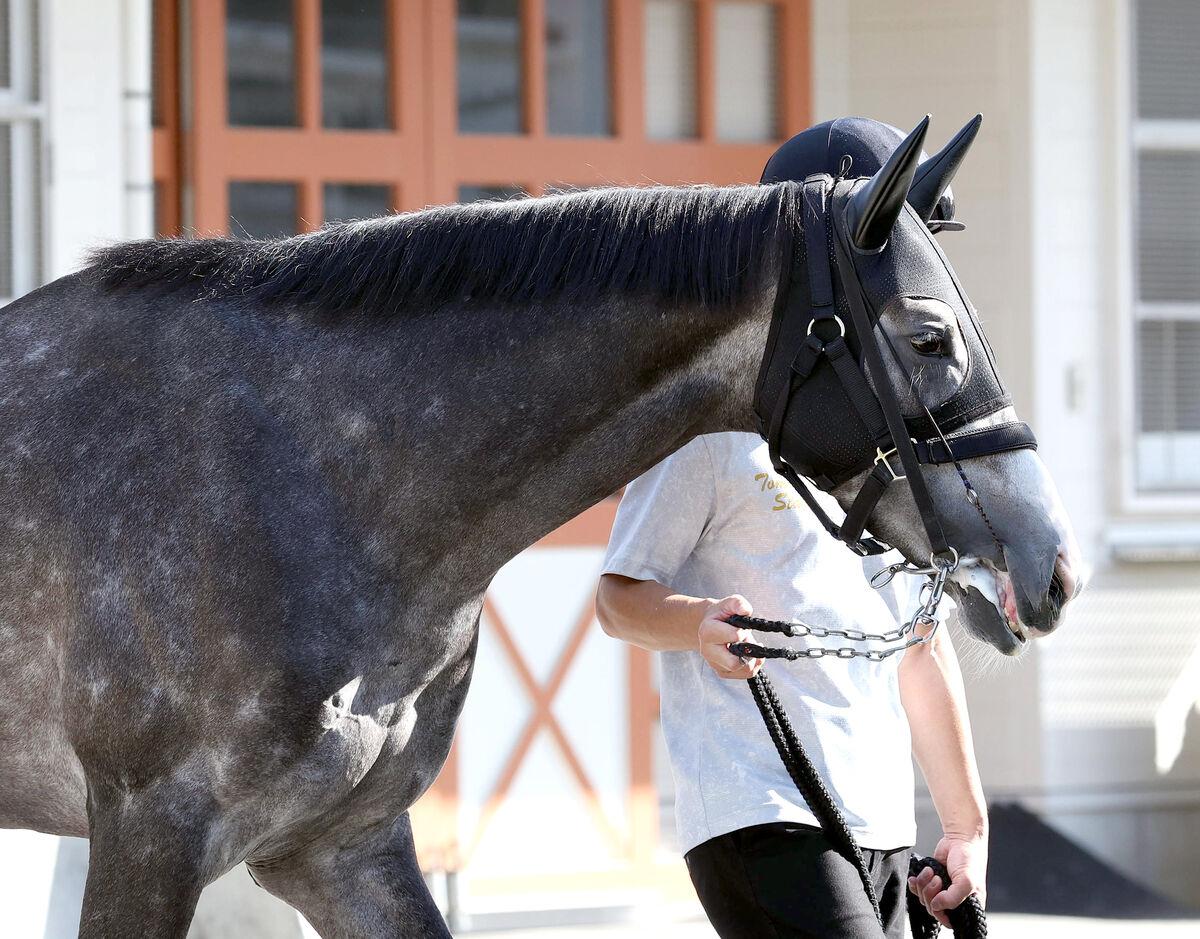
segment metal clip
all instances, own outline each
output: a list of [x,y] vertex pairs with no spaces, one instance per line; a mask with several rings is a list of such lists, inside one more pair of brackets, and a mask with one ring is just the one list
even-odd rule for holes
[[905,474],[896,472],[888,462],[888,458],[897,454],[897,448],[894,447],[885,453],[881,448],[877,447],[874,463],[876,465],[882,463],[892,477],[892,481],[897,481],[906,478]]

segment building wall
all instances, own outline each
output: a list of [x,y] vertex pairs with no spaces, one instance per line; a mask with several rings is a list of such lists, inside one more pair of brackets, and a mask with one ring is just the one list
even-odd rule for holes
[[49,243],[47,279],[51,279],[78,267],[89,249],[108,240],[152,235],[148,213],[139,213],[127,187],[138,183],[128,178],[127,168],[149,165],[149,125],[127,130],[127,113],[141,95],[148,114],[148,73],[139,80],[129,64],[148,61],[149,39],[148,0],[47,0],[44,7],[48,96],[47,134],[50,154],[48,181],[47,223]]

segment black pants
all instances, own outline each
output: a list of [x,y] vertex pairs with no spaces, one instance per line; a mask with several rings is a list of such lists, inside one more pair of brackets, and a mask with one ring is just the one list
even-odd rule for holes
[[[788,823],[774,823],[747,828],[711,839],[688,852],[684,859],[708,918],[722,939],[801,939],[879,939],[881,931],[855,866],[839,854],[819,829]],[[887,851],[863,851],[880,900],[887,939],[903,939],[909,851],[908,847]]]

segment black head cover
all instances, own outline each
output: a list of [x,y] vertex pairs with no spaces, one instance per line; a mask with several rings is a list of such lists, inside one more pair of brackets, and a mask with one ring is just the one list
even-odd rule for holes
[[[846,396],[845,384],[824,358],[806,380],[789,394],[798,349],[809,343],[809,327],[816,304],[809,271],[822,266],[847,267],[835,273],[834,310],[847,325],[845,342],[855,362],[862,363],[861,343],[852,325],[844,281],[849,277],[864,302],[871,322],[897,297],[933,298],[947,303],[958,322],[967,353],[966,378],[946,399],[923,401],[946,433],[1007,405],[1009,398],[996,372],[992,355],[964,291],[934,239],[930,214],[954,212],[948,184],[978,128],[980,118],[972,119],[940,153],[913,166],[909,154],[920,147],[925,121],[908,137],[887,124],[851,117],[816,126],[788,141],[768,162],[763,181],[809,178],[805,188],[804,236],[799,239],[760,375],[757,399],[761,427],[768,427],[783,395],[790,401],[780,426],[780,451],[791,466],[827,488],[869,461],[879,443]],[[887,227],[893,236],[871,253],[853,249],[834,266],[832,255],[819,247],[810,260],[806,241],[811,232],[836,220],[851,236],[863,214],[863,197],[875,189],[888,201]],[[936,437],[938,430],[919,407],[904,413],[911,437],[924,440]],[[847,178],[833,186],[812,174],[837,174],[846,155],[855,163]],[[904,186],[886,182],[903,168]],[[893,193],[897,186],[909,192],[896,206]],[[814,245],[823,246],[826,238],[818,237]]]
[[[896,127],[866,117],[844,117],[813,126],[789,139],[770,157],[759,182],[772,183],[790,180],[799,181],[814,173],[841,174],[844,159],[849,158],[848,177],[867,177],[875,175],[907,136]],[[928,160],[924,154],[908,199],[915,209],[929,224],[932,231],[961,229],[963,224],[953,221],[955,204],[949,181],[978,130],[981,118],[977,116],[941,151]]]

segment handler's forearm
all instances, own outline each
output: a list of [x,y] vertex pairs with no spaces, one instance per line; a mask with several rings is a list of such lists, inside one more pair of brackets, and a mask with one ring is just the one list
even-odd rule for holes
[[934,804],[945,833],[967,839],[986,839],[988,827],[986,806],[975,758],[961,673],[947,630],[943,627],[930,645],[913,647],[906,652],[899,669],[901,699],[909,720],[915,755],[928,784]]
[[597,616],[604,630],[608,635],[652,651],[696,650],[699,646],[698,628],[705,612],[714,600],[682,595],[653,580],[640,581],[614,574],[606,574],[601,577],[596,600]]

